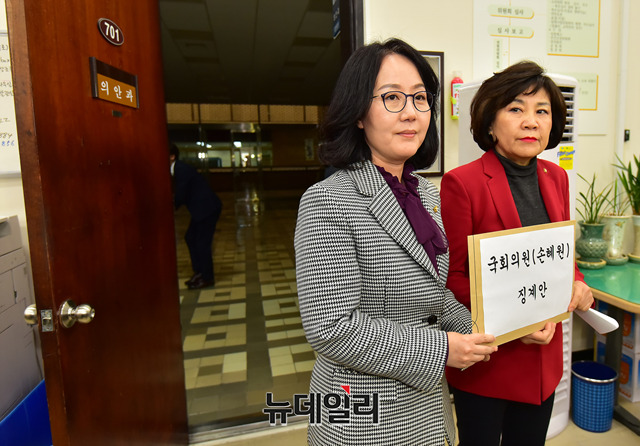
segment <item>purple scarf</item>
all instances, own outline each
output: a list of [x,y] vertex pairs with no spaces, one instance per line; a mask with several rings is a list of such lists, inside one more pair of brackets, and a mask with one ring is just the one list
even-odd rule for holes
[[448,248],[448,242],[445,234],[430,215],[422,204],[417,190],[418,184],[418,179],[410,174],[414,169],[412,165],[405,164],[402,175],[403,183],[399,182],[398,178],[387,172],[383,167],[375,166],[388,184],[411,225],[418,241],[424,248],[437,272],[438,270],[436,259],[436,255],[445,254]]

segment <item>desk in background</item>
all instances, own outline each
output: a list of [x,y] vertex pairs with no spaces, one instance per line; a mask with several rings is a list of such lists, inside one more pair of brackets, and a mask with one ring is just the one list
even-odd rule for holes
[[[609,304],[609,315],[618,321],[620,328],[607,335],[605,358],[605,363],[616,370],[619,375],[622,355],[622,331],[624,311],[640,314],[640,264],[630,262],[624,265],[616,266],[607,266],[598,270],[591,270],[581,269],[585,277],[585,281],[591,288],[595,298]],[[618,382],[616,384],[614,418],[635,432],[640,436],[640,421],[618,404],[618,394],[617,390]]]

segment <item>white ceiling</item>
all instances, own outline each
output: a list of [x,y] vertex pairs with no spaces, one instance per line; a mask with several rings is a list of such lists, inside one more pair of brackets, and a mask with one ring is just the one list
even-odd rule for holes
[[332,39],[332,0],[159,0],[164,67],[165,94],[167,102],[277,104],[295,104],[322,105],[328,102],[341,65],[340,37]]

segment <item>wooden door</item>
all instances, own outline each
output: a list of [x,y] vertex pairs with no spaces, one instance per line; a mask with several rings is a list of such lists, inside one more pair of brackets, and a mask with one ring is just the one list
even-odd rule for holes
[[[40,332],[53,439],[55,446],[120,445],[175,445],[188,443],[188,430],[181,343],[175,245],[162,74],[158,4],[156,0],[7,0],[7,7],[21,163],[35,298],[38,310],[53,309],[53,332]],[[99,61],[110,82],[110,95],[116,94],[113,81],[137,82],[138,109],[92,96],[91,57]],[[58,319],[61,306],[66,299],[92,306],[96,316],[90,323],[64,328]],[[122,45],[111,44],[101,33],[97,22],[104,17],[116,24],[110,37],[124,36]]]

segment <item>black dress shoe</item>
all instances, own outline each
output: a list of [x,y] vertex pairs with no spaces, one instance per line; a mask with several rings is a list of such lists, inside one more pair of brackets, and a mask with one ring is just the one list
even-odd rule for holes
[[190,279],[184,282],[187,286],[193,283],[202,277],[201,273],[195,273]]
[[188,285],[188,289],[192,290],[204,288],[215,285],[215,281],[212,279],[206,280],[201,277],[199,277]]

